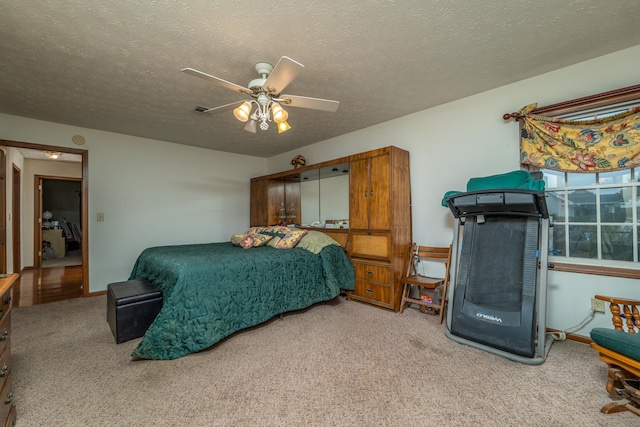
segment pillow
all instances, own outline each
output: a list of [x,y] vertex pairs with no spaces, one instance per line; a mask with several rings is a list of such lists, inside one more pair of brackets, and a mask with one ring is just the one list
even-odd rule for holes
[[233,235],[232,235],[230,240],[233,245],[237,246],[241,246],[241,243],[244,238],[247,235],[238,233]]
[[238,234],[231,235],[231,243],[236,246],[240,246],[244,248],[244,249],[255,248],[266,245],[274,236],[268,236],[264,234],[253,233],[249,234]]
[[261,229],[258,233],[267,235],[272,236],[283,237],[290,233],[292,230],[285,226],[270,226],[266,227],[261,227]]
[[253,247],[258,247],[262,246],[266,244],[271,240],[273,239],[273,236],[265,235],[266,234],[261,234],[255,233],[257,234],[250,234],[246,235],[249,236],[253,238]]
[[311,230],[304,236],[296,246],[297,247],[302,248],[308,250],[313,253],[317,254],[325,247],[329,245],[339,245],[339,243],[329,236],[322,232],[318,231]]
[[308,232],[307,230],[296,230],[290,232],[283,237],[277,237],[277,236],[272,239],[272,243],[275,239],[275,241],[272,245],[270,241],[268,245],[278,249],[290,249],[296,246],[298,243]]
[[249,249],[252,248],[255,240],[253,237],[253,235],[245,235],[241,242],[240,241],[240,246],[245,249]]
[[245,235],[252,234],[258,234],[262,232],[266,227],[260,226],[258,227],[251,227],[245,234]]

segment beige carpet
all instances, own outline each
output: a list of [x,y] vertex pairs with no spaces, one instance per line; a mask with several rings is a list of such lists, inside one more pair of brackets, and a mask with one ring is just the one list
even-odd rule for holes
[[172,361],[131,361],[129,355],[139,340],[116,345],[106,320],[106,298],[102,296],[13,309],[12,336],[15,401],[18,409],[18,426],[435,426],[607,426],[638,425],[640,418],[630,413],[603,415],[598,410],[610,400],[605,389],[606,367],[587,345],[574,342],[556,342],[545,363],[537,366],[524,365],[448,340],[436,317],[425,315],[414,309],[398,314],[339,298],[327,304],[321,304],[233,335],[209,350]]

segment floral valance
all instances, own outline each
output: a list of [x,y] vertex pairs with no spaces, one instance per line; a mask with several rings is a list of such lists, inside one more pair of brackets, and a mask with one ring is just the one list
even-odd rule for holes
[[531,114],[529,113],[536,108],[537,104],[530,104],[519,111],[519,119],[522,123],[521,146],[521,163],[543,168],[569,172],[604,172],[640,166],[640,107],[636,107],[624,112],[600,119],[584,120],[565,120]]

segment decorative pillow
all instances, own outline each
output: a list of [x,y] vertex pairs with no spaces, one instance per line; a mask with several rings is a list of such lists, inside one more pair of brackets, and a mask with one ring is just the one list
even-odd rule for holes
[[252,248],[255,241],[253,235],[246,235],[242,240],[240,243],[240,246],[245,249],[249,249]]
[[266,227],[260,226],[258,227],[252,227],[246,232],[247,236],[249,234],[258,234],[262,232]]
[[267,227],[262,227],[262,228],[259,232],[260,234],[264,234],[272,236],[283,237],[290,233],[292,230],[291,231],[288,227],[282,226],[269,226]]
[[301,239],[307,234],[308,230],[295,230],[280,238],[275,236],[273,240],[277,240],[273,245],[269,245],[278,249],[290,249],[296,246]]
[[257,247],[262,246],[266,244],[271,240],[273,239],[273,236],[265,235],[266,234],[261,234],[255,233],[257,234],[247,234],[254,239],[253,246],[253,247]]
[[241,243],[244,238],[247,235],[238,233],[231,236],[231,243],[236,246],[241,246]]
[[313,253],[318,254],[325,247],[329,245],[339,245],[339,243],[329,236],[322,232],[318,231],[310,230],[300,241],[295,247],[302,248],[308,250]]

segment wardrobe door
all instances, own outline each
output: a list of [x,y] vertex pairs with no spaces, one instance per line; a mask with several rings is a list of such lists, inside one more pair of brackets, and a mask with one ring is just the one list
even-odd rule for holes
[[369,163],[368,159],[350,161],[350,210],[349,214],[350,220],[350,229],[369,229]]
[[369,228],[373,230],[388,230],[391,228],[390,189],[391,176],[390,157],[387,153],[387,155],[378,156],[370,158],[369,171]]

